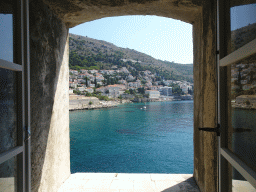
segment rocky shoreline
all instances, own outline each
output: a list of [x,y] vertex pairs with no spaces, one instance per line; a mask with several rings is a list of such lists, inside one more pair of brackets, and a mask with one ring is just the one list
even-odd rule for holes
[[69,111],[84,110],[89,110],[105,108],[112,108],[116,107],[121,104],[127,103],[131,103],[152,102],[162,102],[166,101],[185,100],[183,99],[174,97],[156,98],[158,99],[146,98],[137,98],[132,100],[126,99],[121,99],[123,100],[118,99],[109,101],[100,100],[96,97],[89,97],[74,95],[70,95],[69,102]]
[[252,110],[256,110],[256,105],[251,105],[241,104],[233,103],[231,104],[232,108],[237,109],[243,109]]
[[82,100],[72,100],[72,105],[69,105],[69,111],[84,110],[89,110],[105,108],[112,108],[116,107],[121,104],[127,103],[131,103],[131,101],[130,100],[114,101],[99,101],[98,103],[94,104],[84,104],[80,101]]

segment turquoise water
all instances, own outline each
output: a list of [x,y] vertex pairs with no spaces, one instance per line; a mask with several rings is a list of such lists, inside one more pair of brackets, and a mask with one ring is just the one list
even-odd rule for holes
[[[131,173],[193,173],[193,101],[169,101],[167,102],[161,102],[126,104],[121,105],[116,108],[79,111],[70,112],[70,132],[71,172],[108,172]],[[146,105],[146,109],[142,108]]]

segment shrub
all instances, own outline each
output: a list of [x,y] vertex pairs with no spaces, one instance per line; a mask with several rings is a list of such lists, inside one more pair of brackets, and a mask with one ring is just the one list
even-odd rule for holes
[[123,99],[122,95],[121,95],[117,98],[122,99]]
[[130,94],[130,91],[129,90],[125,90],[125,92],[123,93]]
[[247,99],[244,103],[247,105],[250,105],[250,101],[248,100]]
[[86,96],[88,96],[88,97],[92,96],[92,94],[88,92],[87,91]]
[[101,100],[109,101],[110,100],[107,96],[103,96],[102,95],[98,96],[98,99]]
[[91,101],[89,101],[89,105],[92,105],[94,103]]
[[81,91],[77,90],[73,90],[73,93],[79,95],[81,95]]

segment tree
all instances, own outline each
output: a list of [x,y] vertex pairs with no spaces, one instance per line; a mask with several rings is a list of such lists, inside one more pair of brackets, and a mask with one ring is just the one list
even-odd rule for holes
[[191,89],[188,88],[188,94],[193,95],[193,88]]
[[123,99],[121,94],[118,98],[122,100]]
[[94,82],[96,88],[97,86],[96,73],[94,73]]
[[92,95],[91,93],[87,92],[86,91],[86,96],[89,97],[93,96]]
[[238,69],[238,78],[237,83],[241,92],[242,89],[242,87],[241,80],[242,80],[241,75],[242,68],[240,66]]
[[135,90],[131,89],[129,89],[130,94],[136,94]]
[[73,93],[79,95],[81,95],[81,91],[77,90],[73,90]]
[[88,87],[88,82],[89,78],[87,76],[85,77],[84,78],[85,82],[86,80],[85,84],[86,82],[86,87]]
[[165,83],[162,81],[158,84],[161,85],[165,86]]
[[148,82],[146,80],[141,80],[142,85],[144,85]]
[[130,91],[129,90],[125,90],[125,92],[123,93],[130,94]]
[[145,90],[143,86],[142,88],[138,88],[138,93],[145,94]]
[[184,94],[183,93],[182,90],[179,86],[179,85],[173,83],[170,85],[172,88],[172,90],[173,94],[180,95]]

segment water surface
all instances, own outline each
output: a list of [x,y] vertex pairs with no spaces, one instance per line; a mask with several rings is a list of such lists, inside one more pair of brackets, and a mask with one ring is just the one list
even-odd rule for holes
[[[79,111],[70,112],[70,132],[71,172],[108,172],[131,173],[193,173],[193,101],[170,101],[166,102],[157,102],[147,103],[127,104],[121,105],[116,108]],[[146,109],[142,108],[146,105]]]

